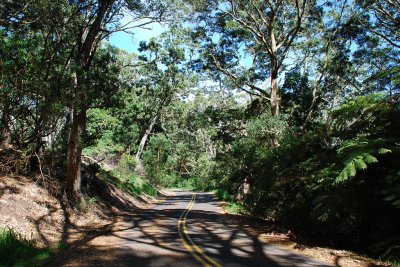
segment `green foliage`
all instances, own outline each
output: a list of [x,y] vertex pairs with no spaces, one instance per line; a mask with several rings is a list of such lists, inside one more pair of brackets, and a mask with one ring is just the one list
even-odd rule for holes
[[152,136],[149,142],[149,148],[144,154],[144,159],[146,163],[146,170],[149,176],[152,181],[159,183],[163,185],[171,185],[171,180],[174,178],[168,172],[171,164],[173,163],[171,158],[169,158],[169,154],[172,149],[172,145],[171,141],[167,139],[166,135],[155,135],[157,136]]
[[0,266],[40,266],[42,262],[50,257],[50,253],[49,249],[41,249],[37,248],[34,242],[24,237],[10,229],[6,229],[0,228]]
[[[398,145],[400,138],[398,128],[400,115],[397,104],[390,102],[393,100],[381,96],[371,95],[348,101],[328,115],[334,122],[330,125],[315,124],[312,128],[299,135],[298,129],[286,127],[284,122],[275,124],[267,117],[250,120],[247,125],[247,135],[232,142],[231,150],[218,158],[216,175],[219,179],[219,187],[226,188],[230,195],[237,195],[245,178],[250,182],[250,193],[244,196],[243,206],[248,212],[271,220],[296,232],[333,240],[339,243],[344,242],[351,247],[365,247],[384,240],[392,240],[382,245],[372,253],[382,254],[386,248],[398,244],[390,236],[400,234],[393,226],[399,217],[398,159],[400,155]],[[279,147],[273,147],[267,133],[274,129],[283,129]]]
[[[299,68],[295,68],[285,73],[285,81],[282,87],[282,106],[286,114],[290,114],[289,119],[291,125],[302,126],[308,114],[310,107],[312,103],[312,89],[310,85],[308,73],[302,74]],[[319,104],[320,100],[319,102],[314,104]]]
[[372,94],[365,96],[361,96],[357,98],[348,100],[337,109],[332,112],[333,125],[333,129],[338,136],[340,137],[349,139],[356,136],[365,137],[380,135],[384,135],[390,131],[393,126],[393,116],[396,111],[390,102],[386,100],[382,94]]
[[[136,160],[133,156],[126,154],[122,154],[119,160],[118,166],[111,171],[100,170],[99,177],[114,185],[119,188],[128,192],[134,196],[139,196],[145,194],[155,197],[159,195],[159,192],[155,186],[144,178],[138,175],[135,171],[136,164]],[[85,204],[91,204],[96,199],[89,199],[85,201]]]
[[232,200],[232,198],[230,194],[225,190],[220,189],[217,189],[213,190],[213,191],[219,200],[225,201],[227,202]]
[[356,176],[357,170],[365,170],[369,164],[376,163],[379,161],[375,156],[379,154],[383,155],[392,151],[381,146],[385,144],[385,140],[381,139],[370,141],[366,139],[356,139],[358,140],[353,140],[345,141],[339,148],[337,153],[343,156],[345,165],[343,169],[337,177],[334,183],[336,184],[344,182],[353,177]]
[[133,173],[134,173],[135,169],[137,163],[135,157],[128,154],[124,153],[121,157],[118,164],[118,170],[124,175],[129,175]]
[[87,135],[86,142],[86,146],[82,154],[89,156],[96,158],[97,157],[111,156],[123,151],[123,146],[117,142],[115,142],[115,128],[119,127],[119,123],[118,119],[110,114],[110,111],[96,108],[97,109],[90,109],[88,112]]
[[387,265],[388,263],[388,266],[392,266],[396,267],[400,266],[400,261],[398,259],[388,260],[385,259],[384,261]]
[[170,187],[174,188],[175,187],[180,189],[191,190],[198,190],[202,188],[198,188],[196,184],[197,184],[198,179],[194,178],[190,178],[184,179],[177,177],[174,180],[174,185]]
[[228,213],[233,214],[247,214],[247,210],[244,204],[239,202],[229,202],[225,208],[226,209]]
[[384,200],[390,203],[390,204],[398,209],[400,209],[400,171],[394,170],[394,171],[390,173],[385,177],[387,185],[387,186],[388,187],[383,190]]
[[219,200],[224,201],[226,205],[224,208],[228,213],[233,214],[246,214],[247,212],[247,208],[244,203],[243,203],[239,201],[235,201],[232,197],[228,192],[228,191],[221,189],[214,189],[212,191]]
[[[27,9],[23,3],[8,1],[1,3],[0,34],[0,144],[10,145],[22,155],[40,155],[50,150],[58,149],[65,155],[71,124],[69,111],[88,110],[87,126],[82,125],[85,138],[78,137],[76,141],[84,140],[84,155],[103,161],[115,168],[111,172],[101,171],[100,177],[135,195],[146,194],[155,196],[159,193],[153,184],[190,189],[215,190],[219,198],[229,202],[232,212],[249,212],[299,233],[369,250],[375,243],[373,253],[384,255],[385,249],[398,246],[400,231],[396,227],[400,218],[400,174],[398,165],[400,154],[400,92],[398,23],[399,9],[385,1],[309,1],[302,7],[297,7],[293,1],[270,2],[256,1],[249,7],[245,1],[147,1],[116,1],[100,20],[101,28],[93,27],[97,12],[84,13],[103,1],[32,1]],[[140,21],[141,15],[157,19],[173,10],[178,18],[160,38],[140,43],[139,55],[120,50],[100,41],[120,26],[118,12],[129,8]],[[271,116],[271,93],[265,83],[277,81],[277,97],[281,115]],[[141,177],[134,171],[138,163],[134,156],[144,143],[144,153],[137,156],[143,160],[147,177]],[[95,203],[97,199],[85,199],[80,208],[86,208]],[[10,241],[19,239],[28,246],[24,239],[9,233]],[[94,34],[80,35],[92,28]],[[277,51],[270,44],[275,39]],[[305,19],[298,20],[299,11]]]

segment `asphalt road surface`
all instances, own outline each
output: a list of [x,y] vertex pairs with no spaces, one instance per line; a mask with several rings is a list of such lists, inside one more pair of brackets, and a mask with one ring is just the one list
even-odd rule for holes
[[[240,266],[264,267],[283,266],[330,266],[283,249],[261,242],[256,235],[248,232],[242,225],[233,223],[228,219],[228,215],[223,214],[217,200],[213,194],[201,192],[181,191],[175,191],[176,195],[168,199],[152,209],[144,210],[126,217],[114,226],[112,231],[105,238],[103,250],[88,246],[86,251],[93,254],[92,260],[81,256],[80,260],[74,264],[72,259],[80,255],[70,255],[69,260],[59,265],[66,266],[169,266],[175,267],[186,266],[208,266],[212,267],[229,266],[235,267]],[[100,257],[112,251],[112,257]]]

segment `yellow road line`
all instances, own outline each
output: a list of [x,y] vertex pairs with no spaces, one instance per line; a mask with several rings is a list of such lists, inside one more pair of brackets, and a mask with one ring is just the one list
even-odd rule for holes
[[193,201],[193,197],[192,195],[192,199],[188,206],[185,210],[180,217],[178,221],[178,231],[181,241],[185,247],[195,259],[205,266],[209,266],[202,258],[198,256],[192,248],[185,240],[183,237],[181,230],[181,228],[182,218],[187,216],[187,212],[189,211],[189,206],[191,209],[194,203]]
[[[199,253],[206,259],[211,263],[215,265],[214,266],[218,267],[222,267],[222,266],[211,258],[206,255],[194,242],[190,237],[187,230],[186,224],[187,216],[185,216],[183,226],[184,232],[186,236],[191,244],[198,252]],[[196,196],[197,195],[193,194],[194,198],[193,199],[193,205],[196,197]],[[187,215],[192,208],[194,206],[192,205],[187,213]]]
[[[211,267],[213,266],[218,267],[222,267],[221,265],[211,258],[206,255],[194,242],[190,237],[186,226],[187,218],[189,211],[193,208],[195,201],[196,195],[192,193],[192,198],[190,202],[185,210],[181,215],[178,221],[178,231],[181,241],[185,247],[190,253],[194,258],[206,267]],[[185,236],[189,241],[190,244],[187,243],[182,233],[182,229]]]

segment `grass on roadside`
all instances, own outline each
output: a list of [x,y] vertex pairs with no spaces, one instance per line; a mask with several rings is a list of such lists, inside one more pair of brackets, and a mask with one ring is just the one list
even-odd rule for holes
[[232,201],[232,198],[230,194],[225,190],[220,189],[217,189],[213,190],[213,191],[219,200],[226,201],[224,202]]
[[159,194],[158,190],[154,186],[137,175],[133,172],[129,174],[116,170],[108,171],[100,170],[99,177],[108,182],[114,185],[119,188],[128,192],[134,196],[138,196],[142,194],[146,194],[150,196],[157,197]]
[[245,206],[240,202],[229,202],[225,209],[229,214],[247,214]]
[[[158,197],[159,193],[158,189],[150,183],[144,178],[137,174],[135,170],[137,163],[135,157],[124,152],[119,158],[117,165],[113,167],[110,171],[104,169],[100,166],[97,176],[103,180],[115,186],[120,189],[125,191],[134,196],[139,196],[145,194],[154,197]],[[98,157],[95,153],[106,149],[103,147],[92,147],[91,149],[87,149],[84,151],[85,155],[94,158]],[[108,156],[112,158],[112,154]]]
[[34,241],[30,240],[23,236],[10,229],[0,228],[0,266],[15,266],[22,267],[41,266],[43,262],[51,257],[52,253],[51,248],[38,248]]
[[228,213],[233,214],[246,214],[246,209],[243,203],[234,200],[232,196],[225,190],[219,189],[218,189],[213,190],[213,191],[219,200],[226,202],[227,204],[224,208]]

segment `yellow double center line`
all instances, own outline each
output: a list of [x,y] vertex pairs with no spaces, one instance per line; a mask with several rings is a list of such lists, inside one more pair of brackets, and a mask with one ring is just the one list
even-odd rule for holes
[[185,247],[196,260],[206,267],[223,267],[219,263],[207,256],[194,242],[189,236],[186,224],[188,215],[190,211],[193,207],[195,202],[196,194],[192,194],[192,197],[190,202],[185,210],[181,215],[178,221],[178,230],[179,236],[181,241]]

